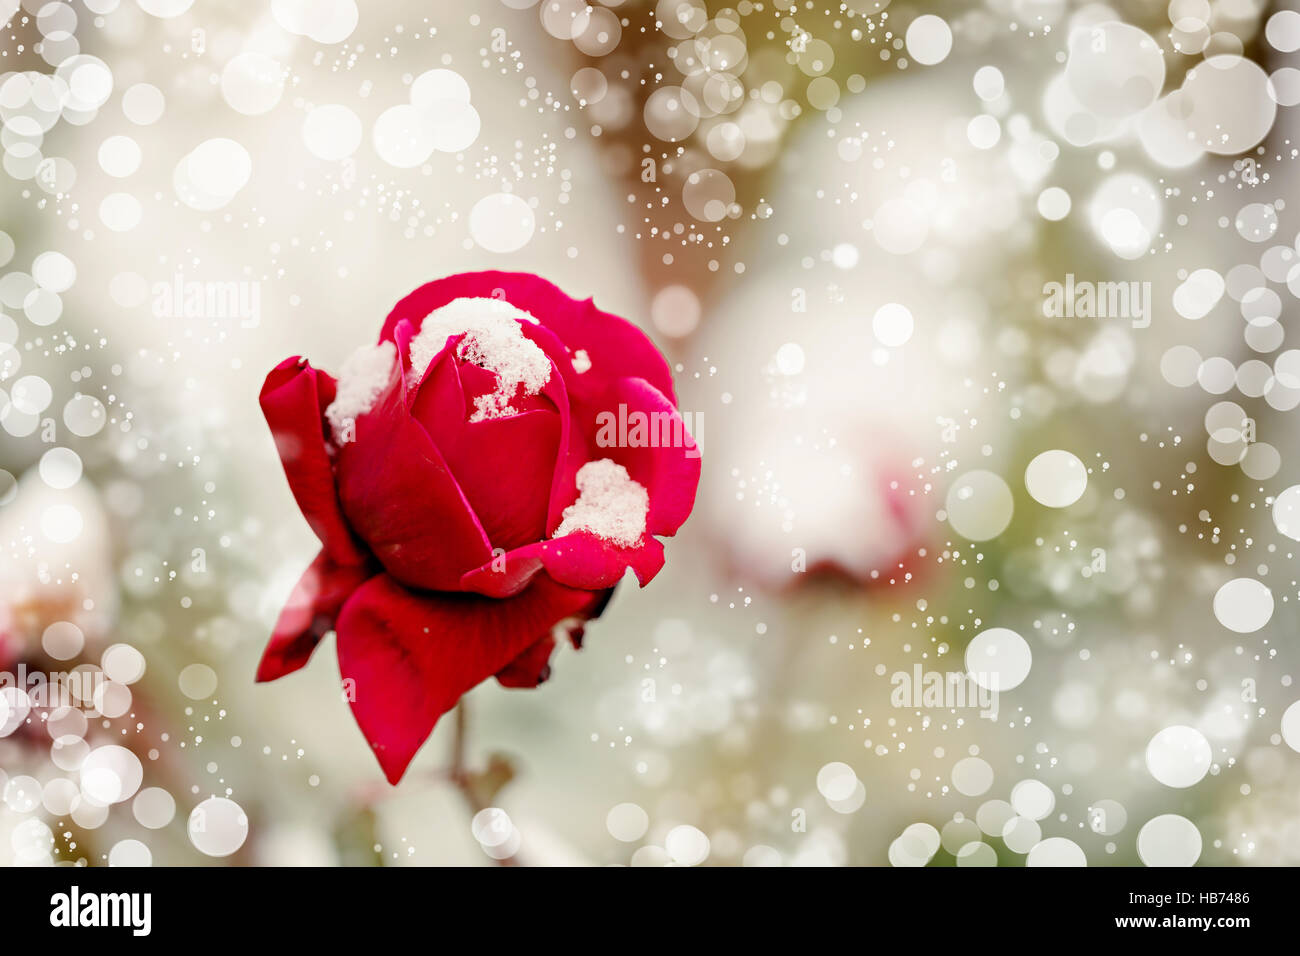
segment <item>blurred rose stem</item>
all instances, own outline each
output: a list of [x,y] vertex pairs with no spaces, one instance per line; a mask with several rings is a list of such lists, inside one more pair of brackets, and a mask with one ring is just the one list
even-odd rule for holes
[[[447,774],[452,783],[460,791],[474,816],[488,808],[478,792],[478,776],[466,766],[465,755],[468,732],[468,704],[462,697],[455,710],[452,762]],[[501,859],[493,858],[497,864],[503,866],[516,866],[520,864],[514,855]]]

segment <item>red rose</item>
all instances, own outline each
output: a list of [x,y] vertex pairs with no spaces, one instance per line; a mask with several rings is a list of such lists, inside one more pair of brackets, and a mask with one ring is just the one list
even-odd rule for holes
[[[273,680],[302,667],[325,632],[335,629],[340,667],[356,718],[390,782],[397,782],[439,718],[470,688],[493,675],[507,687],[535,686],[546,678],[557,625],[596,617],[629,566],[644,586],[664,564],[663,546],[655,535],[673,535],[692,510],[700,471],[699,453],[678,412],[668,365],[646,336],[632,325],[529,274],[488,272],[458,275],[424,285],[398,303],[386,320],[377,345],[360,349],[346,361],[337,380],[295,356],[271,371],[259,396],[295,499],[322,545],[275,625],[256,679]],[[645,430],[612,427],[630,420]]]

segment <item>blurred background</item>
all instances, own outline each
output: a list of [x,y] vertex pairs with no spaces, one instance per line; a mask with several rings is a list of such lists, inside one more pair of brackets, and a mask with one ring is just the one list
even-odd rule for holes
[[[482,0],[443,5],[383,0],[0,0],[0,698],[0,860],[17,865],[1024,865],[1294,864],[1300,861],[1300,690],[1296,689],[1300,370],[1294,107],[1300,100],[1300,3],[1257,0],[912,2]],[[265,372],[294,353],[334,373],[402,296],[426,280],[483,268],[534,272],[643,326],[668,356],[705,457],[698,504],[648,589],[626,580],[580,650],[560,649],[540,690],[480,686],[437,729],[398,788],[385,782],[341,695],[332,641],[298,674],[259,686],[252,675],[275,617],[318,545],[293,503],[256,399]]]

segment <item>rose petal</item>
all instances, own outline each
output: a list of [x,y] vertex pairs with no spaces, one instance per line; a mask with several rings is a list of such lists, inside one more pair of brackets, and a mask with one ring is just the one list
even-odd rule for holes
[[525,650],[495,675],[499,683],[506,687],[515,688],[533,688],[538,686],[549,678],[551,672],[549,661],[555,647],[554,635],[548,634]]
[[559,415],[552,411],[533,411],[517,416],[467,424],[460,440],[444,452],[494,547],[506,549],[537,541],[545,535],[550,486],[560,440],[561,423]]
[[537,396],[542,408],[506,417],[473,422],[465,420],[469,405],[460,382],[473,373],[492,375],[475,366],[458,364],[448,348],[431,364],[411,413],[421,423],[443,456],[494,548],[508,549],[543,538],[545,534],[551,484],[568,409],[561,381],[556,397],[563,416],[547,397]]
[[[638,327],[619,316],[597,309],[591,299],[575,300],[548,281],[531,274],[489,271],[459,274],[421,286],[398,303],[389,315],[381,334],[381,340],[392,340],[395,327],[404,318],[417,327],[431,311],[459,297],[501,298],[536,318],[563,343],[571,360],[559,364],[570,394],[581,400],[599,395],[615,379],[634,375],[645,379],[672,401],[676,402],[669,366],[652,342]],[[591,363],[589,370],[580,374],[573,368],[571,358],[577,351],[585,351]]]
[[636,548],[621,548],[583,530],[560,538],[527,545],[502,555],[467,573],[460,581],[464,589],[499,598],[516,594],[543,570],[558,582],[571,587],[593,590],[614,587],[630,567],[644,587],[664,565],[664,549],[661,542],[647,533]]
[[[557,456],[550,488],[544,536],[549,536],[562,521],[562,512],[573,500],[570,490],[576,494],[576,475],[581,466],[591,459],[590,448],[594,430],[591,436],[586,435],[578,420],[583,414],[583,404],[570,397],[564,376],[554,376],[543,391],[561,411],[562,425],[560,452]],[[552,368],[560,368],[566,360],[564,347],[554,334],[539,326],[522,323],[525,335],[545,351],[552,361]],[[594,411],[586,416],[594,421]]]
[[533,543],[503,554],[494,554],[492,560],[462,576],[460,584],[462,590],[471,591],[492,598],[509,598],[521,592],[544,569],[541,557],[537,549],[540,543]]
[[409,414],[402,371],[395,366],[392,379],[372,410],[357,417],[354,440],[342,444],[338,456],[339,491],[345,515],[391,575],[409,586],[439,590],[455,590],[463,573],[491,558],[491,546],[458,483],[424,428]]
[[[473,406],[465,397],[459,364],[455,358],[457,338],[448,343],[431,362],[415,389],[408,392],[411,404],[411,413],[424,427],[436,444],[441,430],[456,422],[466,421]],[[409,323],[403,322],[402,327],[409,328]]]
[[335,563],[326,551],[322,550],[297,582],[278,618],[257,670],[255,680],[261,682],[274,680],[300,669],[308,660],[322,637],[334,627],[335,619],[341,607],[354,591],[379,570],[370,565],[340,565]]
[[387,575],[378,575],[359,588],[344,606],[337,624],[339,664],[357,721],[390,783],[396,783],[443,713],[451,709],[465,692],[502,669],[550,631],[558,621],[586,612],[600,596],[561,586],[542,575],[513,600],[494,600],[476,595],[411,593]]
[[608,588],[600,594],[593,606],[580,617],[561,625],[523,652],[508,665],[496,674],[496,679],[504,686],[514,688],[534,688],[548,680],[551,674],[550,660],[556,643],[556,632],[564,630],[568,639],[575,650],[580,650],[583,645],[586,624],[602,615],[614,592],[614,588]]
[[367,558],[354,537],[341,509],[331,462],[326,446],[326,434],[323,418],[324,409],[334,398],[335,382],[332,377],[311,367],[303,358],[292,357],[281,363],[268,374],[258,398],[274,439],[292,493],[309,525],[333,560],[341,564],[359,564]]
[[[700,478],[701,462],[699,449],[674,405],[650,383],[641,378],[625,378],[616,382],[597,405],[575,409],[575,431],[595,428],[594,447],[587,452],[592,459],[609,458],[624,466],[632,478],[646,488],[649,498],[647,529],[651,534],[672,536],[688,517],[693,507]],[[552,493],[552,516],[577,499],[576,483],[559,480]],[[619,435],[619,421],[627,421],[627,435]],[[638,430],[637,423],[645,423],[645,428]]]
[[579,650],[584,646],[586,623],[601,617],[608,606],[616,590],[615,586],[604,590],[594,606],[587,612],[585,620],[576,626],[569,628],[568,637],[575,650]]

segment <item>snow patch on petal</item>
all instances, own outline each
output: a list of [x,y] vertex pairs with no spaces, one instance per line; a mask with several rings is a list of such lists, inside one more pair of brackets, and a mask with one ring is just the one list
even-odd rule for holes
[[553,537],[557,538],[579,531],[587,531],[612,544],[627,548],[637,546],[645,534],[649,507],[649,496],[645,487],[631,478],[626,468],[610,459],[601,459],[583,465],[576,474],[576,484],[579,491],[579,498],[564,510],[561,522]]
[[525,321],[537,324],[536,318],[499,298],[457,298],[433,311],[425,319],[410,346],[411,378],[417,383],[451,336],[463,335],[456,354],[460,360],[470,362],[496,374],[498,381],[496,390],[490,394],[476,397],[471,422],[503,417],[515,413],[512,403],[520,387],[528,397],[538,394],[550,379],[552,366],[549,358],[539,346],[524,335],[519,323]]
[[371,410],[390,379],[396,359],[396,346],[389,340],[376,345],[359,347],[343,363],[338,379],[335,400],[326,408],[325,415],[331,426],[336,441],[343,442],[358,416]]

